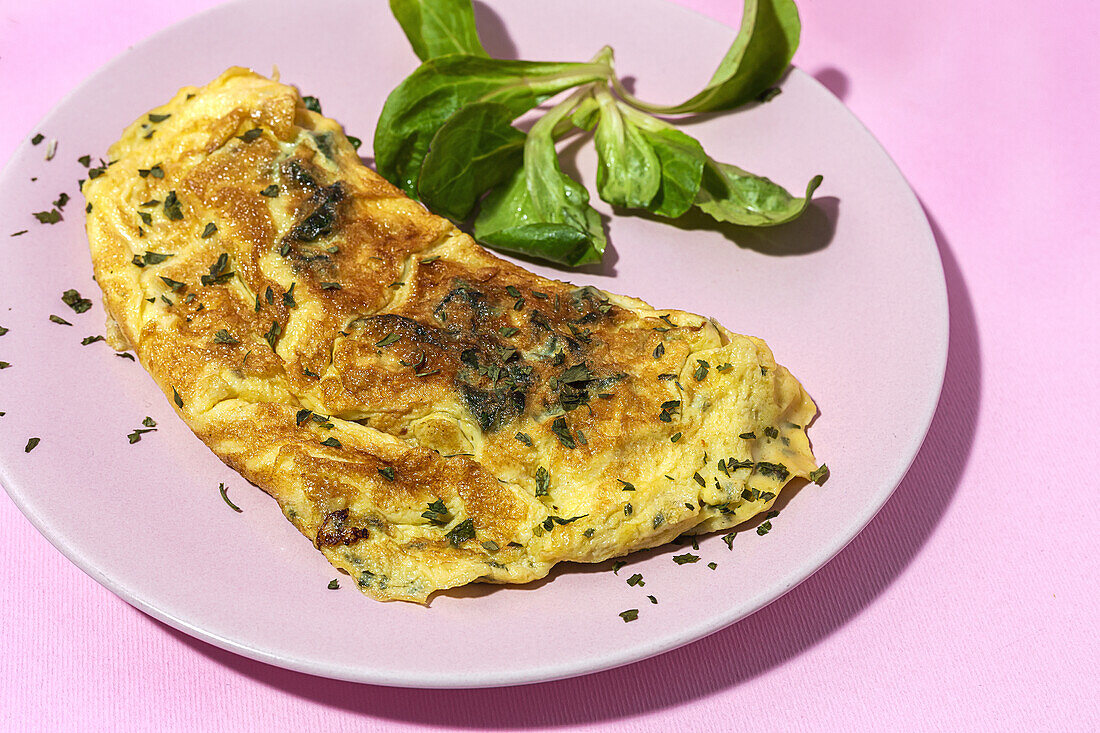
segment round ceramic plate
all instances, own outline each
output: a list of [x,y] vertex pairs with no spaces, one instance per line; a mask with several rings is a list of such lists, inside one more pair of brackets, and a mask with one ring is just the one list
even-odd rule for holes
[[[232,64],[278,71],[367,144],[386,95],[418,63],[384,2],[244,0],[208,11],[143,42],[90,77],[35,128],[47,141],[22,144],[0,178],[0,266],[0,325],[10,330],[0,342],[0,412],[0,480],[22,510],[52,543],[99,582],[150,615],[217,646],[288,668],[346,680],[419,687],[476,687],[547,680],[609,668],[683,645],[742,618],[794,587],[833,556],[869,521],[901,480],[922,442],[938,399],[946,359],[947,313],[945,284],[932,234],[917,200],[886,153],[840,102],[808,75],[793,70],[772,102],[691,122],[689,129],[711,154],[800,191],[815,173],[825,175],[816,203],[797,223],[760,232],[713,226],[700,217],[670,225],[596,207],[608,215],[612,248],[601,268],[571,274],[536,266],[538,272],[714,317],[734,330],[763,337],[819,403],[821,414],[809,430],[816,454],[833,469],[829,483],[785,493],[769,534],[741,531],[729,550],[718,536],[703,538],[695,565],[674,564],[675,545],[632,556],[616,576],[608,564],[560,567],[548,579],[522,587],[474,586],[435,598],[430,607],[370,601],[352,586],[328,590],[335,571],[281,515],[274,501],[223,465],[179,420],[139,364],[118,357],[102,342],[81,345],[83,337],[103,333],[103,318],[84,234],[79,155],[101,156],[129,122],[170,98],[179,86],[204,84]],[[673,103],[703,86],[734,37],[734,30],[658,0],[559,0],[551,4],[511,0],[478,5],[479,25],[493,55],[552,60],[584,60],[609,43],[643,99]],[[568,144],[562,158],[591,182],[594,160],[591,145]],[[56,225],[34,220],[64,190],[73,198]],[[69,287],[92,299],[93,308],[77,315],[59,299]],[[126,437],[148,414],[158,428],[131,445]],[[243,513],[231,512],[217,491],[222,481]],[[43,160],[49,139],[59,141],[53,161]],[[639,608],[638,620],[624,624],[619,612]],[[625,583],[635,571],[645,577],[645,588]],[[32,452],[23,450],[32,435],[42,439]],[[51,313],[74,325],[51,324]]]

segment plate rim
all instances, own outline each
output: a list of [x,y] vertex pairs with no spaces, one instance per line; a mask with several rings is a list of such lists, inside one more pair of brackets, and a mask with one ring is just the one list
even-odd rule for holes
[[[92,579],[130,605],[174,629],[219,648],[265,664],[325,678],[365,684],[416,689],[474,689],[507,687],[553,681],[609,670],[644,660],[701,640],[748,617],[782,597],[824,567],[864,530],[900,486],[927,439],[944,388],[950,340],[950,302],[942,255],[924,207],[900,167],[871,130],[848,107],[812,75],[793,65],[787,74],[807,82],[860,128],[904,186],[908,205],[913,208],[923,226],[911,236],[920,236],[935,256],[937,280],[936,295],[940,302],[940,342],[934,353],[936,367],[935,389],[930,389],[921,410],[920,427],[905,459],[894,464],[902,467],[882,482],[890,487],[863,504],[864,511],[854,517],[826,548],[806,559],[774,584],[780,591],[763,593],[727,613],[717,614],[690,627],[678,626],[675,632],[615,653],[526,669],[523,673],[490,674],[448,673],[398,673],[382,668],[354,668],[276,653],[216,633],[164,611],[116,581],[111,574],[84,557],[77,548],[65,543],[62,533],[52,531],[48,519],[32,510],[18,490],[4,462],[0,462],[0,484],[20,511],[53,547]],[[183,26],[255,0],[235,0],[203,9],[142,38],[81,79],[38,120],[34,129],[45,129],[49,120],[61,112],[81,89],[124,63],[134,50],[152,44]],[[695,9],[664,0],[648,0],[729,31],[737,30]],[[0,182],[12,175],[19,155],[29,143],[25,137],[0,171]]]

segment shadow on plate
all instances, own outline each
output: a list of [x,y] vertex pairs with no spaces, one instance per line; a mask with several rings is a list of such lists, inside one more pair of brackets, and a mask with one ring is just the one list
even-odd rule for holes
[[815,197],[798,219],[781,225],[769,227],[748,227],[719,222],[705,213],[693,208],[677,219],[671,220],[632,210],[617,210],[615,214],[637,216],[685,231],[709,230],[719,232],[729,241],[740,247],[773,256],[805,255],[824,249],[832,242],[840,212],[840,200],[833,196]]

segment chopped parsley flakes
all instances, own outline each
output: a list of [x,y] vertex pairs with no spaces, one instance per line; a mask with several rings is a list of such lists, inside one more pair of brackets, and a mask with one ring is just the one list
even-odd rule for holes
[[820,486],[824,484],[829,477],[830,473],[828,466],[823,463],[820,467],[811,472],[808,476],[809,480]]
[[90,300],[81,297],[78,291],[74,289],[69,289],[63,293],[61,299],[67,305],[76,313],[84,313],[90,308],[92,304]]
[[472,518],[468,518],[458,524],[450,531],[444,535],[452,545],[457,546],[475,537],[476,532]]

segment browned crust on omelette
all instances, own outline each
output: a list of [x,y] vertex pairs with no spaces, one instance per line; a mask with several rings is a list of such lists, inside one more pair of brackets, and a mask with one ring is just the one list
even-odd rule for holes
[[710,320],[680,311],[656,311],[641,301],[542,278],[483,250],[446,220],[431,214],[362,164],[337,124],[305,109],[295,89],[242,69],[232,69],[202,89],[186,88],[156,112],[168,119],[136,121],[110,151],[112,165],[86,185],[89,236],[97,278],[120,332],[196,434],[224,461],[277,499],[287,517],[365,591],[377,598],[425,601],[431,592],[478,580],[519,583],[544,576],[558,560],[597,561],[668,541],[681,533],[727,528],[769,507],[784,484],[815,469],[804,428],[816,411],[811,400],[760,340],[731,333]]

